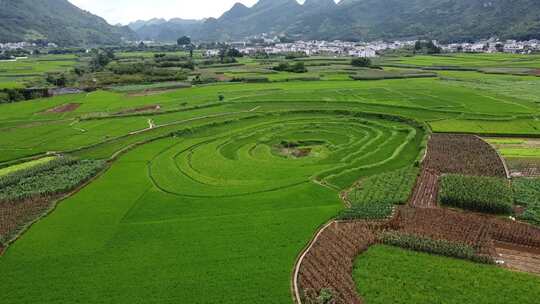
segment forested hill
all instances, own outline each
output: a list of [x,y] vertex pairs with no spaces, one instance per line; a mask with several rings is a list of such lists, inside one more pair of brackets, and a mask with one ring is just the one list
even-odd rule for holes
[[[536,0],[360,0],[343,0],[337,4],[332,0],[306,0],[303,5],[294,0],[261,0],[251,8],[238,3],[219,18],[211,18],[186,28],[185,24],[164,23],[162,30],[166,33],[175,32],[190,35],[195,39],[208,40],[218,40],[239,39],[244,37],[263,33],[287,35],[299,39],[343,39],[364,40],[387,39],[430,38],[448,41],[459,41],[492,37],[524,39],[531,38],[540,38],[540,1]],[[158,40],[162,37],[173,38],[161,33],[160,25],[153,24],[152,31],[144,33],[146,38],[154,38]]]
[[0,42],[14,42],[41,39],[56,43],[63,46],[73,45],[116,44],[125,39],[136,39],[136,35],[130,28],[109,25],[105,20],[80,9],[66,0],[0,0]]
[[294,39],[357,40],[430,38],[446,41],[473,40],[492,37],[520,39],[540,38],[540,0],[343,0],[337,4],[332,0],[307,0],[302,4],[294,0],[261,0],[251,7],[240,4],[236,4],[219,18],[209,18],[201,21],[176,19],[168,21],[158,19],[136,22],[127,27],[111,26],[103,19],[78,8],[66,0],[0,0],[0,42],[9,42],[43,39],[62,45],[116,44],[125,39],[133,40],[138,39],[165,41],[175,41],[179,36],[188,35],[197,40],[234,40],[264,33],[287,36]]

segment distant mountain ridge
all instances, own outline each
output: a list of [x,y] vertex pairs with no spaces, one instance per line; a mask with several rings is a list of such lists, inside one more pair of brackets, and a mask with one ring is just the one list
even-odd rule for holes
[[337,4],[332,0],[307,0],[302,4],[294,0],[260,0],[251,7],[238,3],[218,18],[198,20],[170,19],[154,19],[134,22],[126,26],[113,26],[101,18],[78,8],[66,0],[0,0],[0,42],[15,42],[42,39],[65,46],[117,44],[125,40],[151,40],[172,42],[185,35],[191,36],[194,40],[211,41],[223,41],[236,40],[264,33],[298,39],[340,40],[417,39],[436,39],[444,41],[455,41],[474,40],[496,36],[503,39],[540,39],[540,0],[343,0]]
[[65,46],[117,44],[125,39],[134,40],[138,37],[129,27],[112,26],[103,19],[90,13],[80,9],[66,0],[0,0],[0,42],[15,42],[42,39]]
[[[429,38],[450,41],[474,40],[493,36],[522,39],[540,38],[540,1],[536,0],[359,0],[343,0],[337,4],[332,0],[306,0],[304,4],[300,4],[295,0],[261,0],[250,8],[238,2],[220,17],[197,22],[193,21],[190,26],[168,22],[160,25],[154,23],[152,33],[137,30],[135,23],[130,25],[138,34],[150,39],[172,41],[177,34],[188,35],[200,40],[233,40],[264,33],[279,35],[285,35],[299,39],[327,39],[360,40]],[[172,35],[158,34],[162,30]]]
[[175,41],[180,37],[185,35],[192,36],[195,32],[199,31],[200,27],[204,24],[204,20],[188,20],[177,18],[169,20],[161,19],[153,19],[146,21],[140,20],[129,24],[128,26],[137,33],[138,38],[142,40],[169,41]]

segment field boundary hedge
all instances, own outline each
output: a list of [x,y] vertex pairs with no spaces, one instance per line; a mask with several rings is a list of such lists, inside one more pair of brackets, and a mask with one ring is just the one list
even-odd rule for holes
[[397,232],[384,232],[380,237],[380,242],[384,244],[403,248],[409,250],[462,259],[470,260],[474,262],[489,264],[494,264],[494,261],[491,257],[479,255],[474,248],[468,245],[459,243],[451,242],[444,240],[438,240],[426,237],[416,235]]

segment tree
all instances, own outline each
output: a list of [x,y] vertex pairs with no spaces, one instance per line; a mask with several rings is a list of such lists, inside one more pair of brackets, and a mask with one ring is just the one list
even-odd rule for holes
[[360,58],[356,58],[352,59],[351,64],[352,66],[357,67],[367,67],[371,66],[371,59],[366,57],[358,57]]
[[224,60],[227,54],[227,48],[221,48],[219,52],[219,56],[221,64],[222,63],[224,63]]
[[305,66],[304,62],[298,62],[291,66],[290,72],[297,73],[306,73],[308,71],[306,67]]
[[180,46],[186,46],[191,44],[191,38],[187,36],[183,36],[181,37],[177,40],[177,44]]
[[308,71],[306,67],[305,66],[304,62],[296,62],[295,64],[291,65],[290,64],[286,62],[282,62],[277,66],[273,67],[273,70],[278,71],[288,72],[297,73],[304,73]]
[[418,40],[420,41],[416,41],[415,46],[415,53],[434,54],[439,54],[442,52],[441,48],[435,45],[432,40],[424,41]]
[[235,48],[230,48],[229,50],[228,48],[227,55],[229,57],[243,57],[243,55],[240,51]]
[[90,61],[90,67],[92,71],[100,71],[104,69],[115,57],[114,52],[111,50],[103,50],[97,49],[99,50],[93,50],[92,53],[92,57]]
[[46,76],[46,81],[49,83],[54,85],[58,87],[65,87],[67,83],[67,79],[65,74],[63,73],[47,73]]

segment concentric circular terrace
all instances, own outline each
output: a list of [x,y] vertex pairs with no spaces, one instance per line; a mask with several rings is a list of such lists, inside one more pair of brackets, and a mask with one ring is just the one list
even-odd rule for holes
[[[198,197],[222,197],[239,196],[272,191],[298,185],[312,180],[323,185],[337,189],[342,189],[354,183],[358,178],[382,167],[398,167],[411,161],[416,155],[407,152],[416,150],[423,134],[421,130],[403,122],[387,120],[364,114],[336,114],[332,112],[304,113],[299,112],[256,115],[199,128],[156,155],[149,164],[149,174],[154,184],[162,191],[179,196]],[[403,157],[404,152],[410,157]]]

